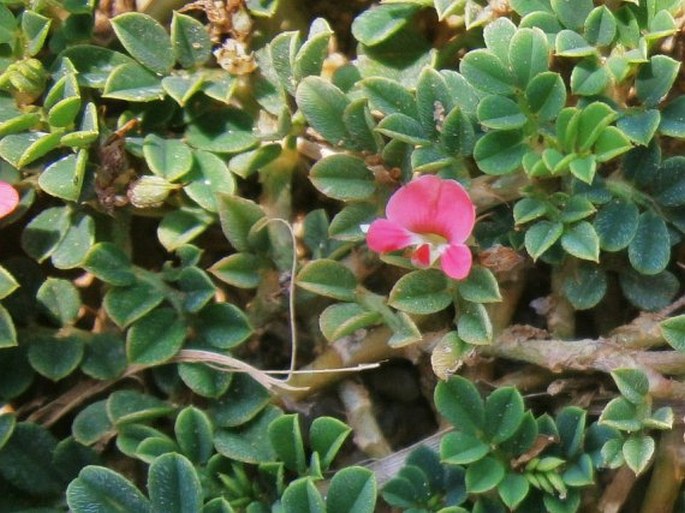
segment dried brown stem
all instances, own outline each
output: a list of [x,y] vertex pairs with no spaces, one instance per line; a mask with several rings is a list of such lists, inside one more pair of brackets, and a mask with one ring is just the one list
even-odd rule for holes
[[683,442],[684,426],[678,425],[671,431],[664,433],[661,437],[649,485],[641,509],[641,513],[669,513],[673,511],[685,476],[685,449]]
[[619,469],[614,475],[612,481],[603,493],[598,506],[601,513],[618,513],[621,509],[628,497],[636,481],[636,476],[629,468],[624,466]]
[[342,381],[338,389],[340,398],[345,407],[348,425],[353,429],[355,443],[367,455],[374,458],[382,458],[392,454],[392,449],[383,434],[377,422],[373,412],[373,406],[368,392],[363,385],[350,379]]

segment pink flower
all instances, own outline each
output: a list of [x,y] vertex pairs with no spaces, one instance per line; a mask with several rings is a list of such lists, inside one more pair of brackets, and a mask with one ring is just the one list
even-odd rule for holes
[[386,211],[387,219],[377,219],[370,225],[367,235],[367,244],[371,250],[381,253],[389,252],[413,246],[412,261],[417,267],[429,267],[439,260],[442,270],[449,276],[458,280],[465,278],[469,274],[472,264],[472,255],[465,243],[472,231],[475,221],[475,208],[465,189],[456,181],[431,175],[425,175],[410,182],[396,191],[387,204]]
[[19,202],[19,197],[18,193],[14,187],[8,183],[0,180],[0,218],[7,216],[14,210]]

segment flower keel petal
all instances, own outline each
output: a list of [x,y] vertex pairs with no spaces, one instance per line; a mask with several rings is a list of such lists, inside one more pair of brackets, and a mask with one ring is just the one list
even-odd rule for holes
[[451,244],[441,256],[441,268],[447,275],[456,280],[461,280],[468,276],[472,265],[472,254],[468,247],[462,244]]

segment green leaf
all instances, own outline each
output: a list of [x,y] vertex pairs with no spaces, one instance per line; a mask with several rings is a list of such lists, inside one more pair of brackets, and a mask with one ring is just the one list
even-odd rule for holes
[[270,401],[269,393],[259,384],[246,374],[236,373],[233,378],[227,393],[211,404],[210,413],[215,424],[221,427],[235,427],[250,421],[260,413]]
[[676,78],[681,63],[665,55],[655,55],[650,58],[648,63],[641,66],[636,77],[635,83],[636,93],[639,100],[647,107],[656,107],[666,96],[671,89]]
[[63,58],[68,58],[78,72],[76,76],[80,86],[102,89],[113,70],[121,64],[134,63],[132,59],[122,53],[111,50],[101,46],[83,44],[72,46],[68,48],[59,55]]
[[351,334],[360,329],[379,323],[382,319],[380,313],[367,310],[363,308],[356,303],[339,303],[328,306],[322,313],[319,318],[319,325],[322,332],[328,341],[332,342],[338,339]]
[[312,478],[308,477],[304,477],[296,480],[289,484],[282,496],[282,505],[284,513],[325,513],[326,510],[324,501],[314,484]]
[[147,102],[164,99],[164,90],[159,79],[155,74],[136,63],[128,63],[121,65],[114,69],[107,79],[104,86],[103,97],[133,102]]
[[189,147],[183,141],[176,139],[165,139],[154,134],[150,134],[145,137],[143,144],[143,153],[147,164],[154,174],[170,181],[174,181],[183,177],[191,168],[193,161],[193,156]]
[[286,468],[299,474],[302,475],[306,472],[306,465],[304,448],[301,431],[297,414],[288,414],[279,417],[270,423],[268,429],[269,439],[274,450],[280,460],[284,463]]
[[331,28],[323,18],[317,18],[312,23],[309,36],[297,52],[293,61],[293,76],[297,82],[310,75],[320,75],[323,63],[328,53],[329,42],[332,34]]
[[425,67],[420,73],[416,87],[416,103],[418,111],[419,120],[424,132],[431,137],[435,137],[437,130],[436,116],[436,112],[441,110],[447,112],[451,111],[454,105],[444,76],[434,69],[430,67]]
[[246,151],[257,145],[258,141],[252,131],[253,118],[244,112],[234,107],[227,107],[220,110],[211,111],[195,118],[188,126],[185,133],[185,142],[196,149],[219,153],[237,153]]
[[583,451],[587,413],[580,407],[567,406],[557,415],[556,424],[558,429],[562,452],[566,459],[574,459]]
[[627,439],[623,445],[622,452],[626,463],[636,475],[643,473],[647,468],[651,462],[655,452],[655,442],[652,436],[636,434]]
[[611,371],[611,375],[619,390],[623,397],[637,405],[644,403],[649,392],[649,382],[647,377],[643,372],[638,369],[628,368],[622,368]]
[[23,35],[25,39],[25,56],[35,56],[42,48],[49,31],[52,20],[33,11],[29,10],[25,10],[21,17],[21,26]]
[[440,381],[435,389],[434,400],[439,413],[460,431],[476,437],[485,427],[485,406],[480,394],[472,382],[460,376],[453,376],[447,381]]
[[203,494],[201,483],[197,473],[191,462],[181,454],[169,453],[156,458],[152,463],[149,469],[147,487],[150,495],[151,513],[200,513],[202,508]]
[[296,281],[297,285],[311,292],[343,301],[354,301],[357,282],[355,275],[346,267],[342,264],[336,261],[328,259],[318,259],[307,264],[299,273]]
[[532,113],[536,114],[541,120],[550,120],[555,118],[564,106],[566,101],[566,87],[561,77],[558,73],[550,72],[545,72],[539,74],[529,81],[525,90],[525,96]]
[[592,0],[551,0],[550,3],[553,10],[563,25],[570,29],[578,30],[582,28],[586,19],[594,7]]
[[644,111],[634,110],[626,112],[617,122],[617,127],[633,141],[642,145],[648,145],[659,127],[661,116],[659,110],[653,109]]
[[410,23],[414,14],[418,11],[419,7],[410,3],[404,4],[387,4],[378,6],[365,10],[358,16],[354,20],[352,24],[352,34],[356,40],[365,45],[370,46],[377,45],[386,41],[403,29],[406,25]]
[[1,349],[17,346],[17,336],[15,327],[11,316],[4,306],[0,305],[0,349]]
[[517,103],[510,99],[499,95],[489,95],[482,99],[478,105],[477,114],[480,123],[488,128],[506,130],[511,130],[520,128],[526,124],[527,118]]
[[78,291],[71,281],[58,278],[48,278],[41,286],[36,294],[36,299],[43,310],[53,322],[60,326],[64,326],[70,324],[75,321],[81,307],[81,299]]
[[164,300],[164,295],[160,290],[147,282],[137,281],[131,285],[122,287],[116,287],[109,290],[105,295],[103,302],[104,309],[110,317],[118,326],[123,328],[139,319],[151,311]]
[[468,493],[483,493],[494,488],[504,479],[506,472],[504,464],[497,458],[491,456],[487,456],[467,467],[465,477],[466,489]]
[[364,96],[367,98],[372,109],[379,111],[387,117],[392,114],[397,113],[403,114],[418,121],[418,114],[414,97],[404,86],[393,80],[383,77],[370,77],[363,80],[358,84],[364,92]]
[[53,381],[57,381],[69,375],[77,368],[83,357],[84,351],[83,340],[76,336],[68,334],[63,335],[44,333],[38,333],[33,336],[28,353],[28,358],[31,365],[38,373]]
[[6,269],[0,265],[0,299],[3,299],[11,294],[19,287],[19,284],[12,274]]
[[526,197],[521,199],[514,205],[513,214],[514,220],[517,225],[524,224],[546,215],[549,209],[547,202],[538,198]]
[[614,121],[618,116],[615,110],[603,102],[593,102],[587,106],[581,111],[578,122],[578,135],[576,141],[576,147],[580,152],[584,152],[590,149],[597,140],[604,129]]
[[16,424],[16,419],[15,415],[8,413],[0,414],[0,450],[5,445],[11,436]]
[[80,266],[85,259],[87,253],[94,243],[95,235],[95,223],[93,218],[82,211],[73,212],[70,220],[70,224],[65,235],[51,256],[52,264],[59,269],[70,269]]
[[203,397],[216,398],[223,396],[229,388],[232,380],[233,374],[212,368],[200,363],[183,363],[178,365],[178,374],[182,381],[195,393]]
[[509,49],[509,59],[517,84],[521,87],[527,87],[533,78],[542,73],[548,71],[548,67],[549,51],[545,34],[539,29],[532,29],[522,28],[517,30],[511,41]]
[[409,315],[404,312],[400,312],[388,320],[387,316],[384,320],[393,332],[393,336],[388,341],[388,345],[395,348],[402,347],[416,342],[422,338],[421,333],[416,325]]
[[667,319],[661,322],[660,325],[661,332],[666,341],[675,349],[682,352],[685,352],[685,315],[679,315]]
[[355,202],[344,207],[333,219],[329,227],[329,234],[331,238],[343,241],[359,241],[364,239],[365,235],[360,226],[364,224],[369,224],[376,218],[376,206],[371,203]]
[[171,211],[166,214],[158,226],[157,233],[157,237],[166,250],[170,252],[174,251],[190,242],[205,231],[212,223],[214,219],[203,210],[195,208],[182,208],[180,209]]
[[261,281],[261,276],[258,269],[255,268],[255,263],[258,261],[255,255],[248,253],[235,253],[216,262],[208,269],[216,278],[228,284],[241,288],[256,288]]
[[654,275],[664,271],[670,259],[670,239],[664,219],[649,210],[640,215],[636,233],[628,247],[628,254],[630,262],[634,269],[643,274]]
[[462,307],[458,315],[457,328],[459,337],[467,343],[475,345],[487,345],[491,343],[493,338],[493,328],[489,317],[487,311],[483,305],[479,303],[466,302]]
[[497,445],[511,438],[516,433],[523,421],[524,415],[524,405],[522,396],[514,387],[504,387],[498,389],[489,395],[485,402],[485,425],[486,435],[489,439],[490,443]]
[[180,273],[178,279],[178,287],[184,295],[183,300],[183,310],[194,313],[200,311],[215,295],[217,290],[209,276],[203,271],[196,267],[186,267]]
[[69,484],[66,493],[67,504],[76,513],[150,513],[150,506],[148,501],[132,483],[116,472],[105,467],[87,466],[80,472],[78,477]]
[[380,136],[372,131],[376,124],[368,107],[368,101],[364,98],[360,98],[351,102],[345,110],[343,114],[343,120],[350,135],[350,146],[361,151],[378,152],[382,146],[382,141]]
[[58,131],[53,133],[35,132],[30,132],[8,135],[0,140],[0,157],[4,159],[17,168],[21,168],[42,157],[58,146],[62,132]]
[[593,9],[584,22],[584,32],[585,36],[590,43],[597,46],[609,46],[613,41],[616,36],[617,30],[617,23],[612,12],[606,6],[602,5]]
[[126,368],[127,364],[123,337],[116,333],[108,332],[92,334],[85,338],[86,344],[84,357],[81,366],[81,370],[86,374],[96,379],[103,380],[113,379],[118,377],[123,373]]
[[69,225],[70,210],[65,207],[52,207],[44,210],[35,216],[29,223],[23,231],[21,241],[22,249],[31,257],[40,262],[44,260],[53,253],[68,231]]
[[574,94],[584,96],[592,96],[601,94],[610,83],[610,77],[609,72],[605,66],[601,66],[594,58],[586,58],[579,62],[574,68],[571,74],[571,89]]
[[336,418],[323,416],[324,417],[318,417],[313,421],[309,430],[309,434],[311,450],[319,454],[321,461],[321,465],[324,470],[330,467],[333,460],[346,439],[352,430],[350,427]]
[[350,466],[339,471],[332,477],[326,500],[326,513],[374,513],[377,493],[375,475],[368,469],[357,466]]
[[69,155],[50,164],[39,176],[38,183],[42,190],[53,196],[69,201],[77,201],[80,195],[85,173],[88,154],[86,150],[81,150],[76,154]]
[[564,232],[564,228],[563,224],[559,222],[539,221],[527,230],[525,236],[525,245],[526,249],[532,258],[536,260],[556,242],[561,237]]
[[127,332],[126,349],[129,362],[145,365],[157,365],[172,358],[181,348],[186,337],[186,326],[173,309],[161,307],[151,311],[134,323]]
[[499,58],[488,50],[480,49],[468,51],[461,61],[460,66],[460,71],[472,86],[487,93],[503,95],[508,95],[514,93],[514,81],[512,75]]
[[198,338],[219,349],[231,349],[244,342],[252,333],[252,328],[248,319],[241,309],[236,306],[229,303],[214,303],[203,308],[198,317],[196,332]]
[[99,279],[107,283],[114,285],[123,286],[132,285],[135,280],[135,275],[129,258],[119,247],[112,243],[106,242],[101,242],[91,247],[86,256],[83,266],[86,270],[94,275]]
[[628,246],[634,237],[638,227],[639,211],[635,204],[625,200],[615,199],[610,202],[602,206],[595,217],[594,224],[595,229],[598,235],[601,249],[608,251],[618,251]]
[[589,454],[582,454],[574,464],[570,465],[563,471],[562,478],[564,483],[570,486],[574,487],[591,486],[595,481],[594,468],[592,459]]
[[440,442],[440,457],[442,463],[450,465],[466,465],[478,461],[490,452],[490,447],[474,435],[460,431],[448,432],[443,436]]
[[498,302],[502,300],[497,281],[495,277],[489,269],[479,266],[474,266],[465,280],[459,282],[458,289],[461,296],[468,301],[475,303],[489,303]]
[[685,138],[685,95],[681,95],[676,98],[667,105],[661,112],[661,119],[659,127],[660,132],[671,137]]
[[[517,32],[517,27],[511,20],[506,17],[499,17],[484,26],[483,32],[483,36],[487,49],[493,54],[497,56],[507,67],[511,67],[511,61],[509,56],[509,52],[512,41]],[[470,27],[471,8],[465,7],[466,21],[466,25]]]
[[595,155],[598,162],[605,162],[629,150],[632,146],[627,136],[619,129],[613,126],[609,126],[602,131],[595,145],[594,150]]
[[219,213],[222,230],[227,239],[234,247],[238,251],[245,252],[250,250],[250,244],[248,241],[248,235],[253,226],[264,217],[264,213],[259,205],[252,201],[241,197],[224,194],[219,194],[217,205]]
[[593,56],[597,54],[597,50],[591,45],[579,34],[572,30],[561,30],[556,36],[555,43],[556,55],[564,57],[575,58]]
[[511,0],[511,6],[521,17],[531,13],[540,12],[545,12],[552,13],[553,11],[549,0]]
[[310,178],[315,187],[324,194],[335,199],[346,201],[366,199],[374,193],[375,189],[374,175],[367,167],[362,159],[347,155],[332,155],[318,161],[312,168],[310,172]]
[[562,246],[566,252],[581,259],[599,262],[599,238],[592,224],[586,221],[582,221],[571,226],[565,228],[561,240]]
[[685,157],[677,156],[664,160],[658,169],[655,178],[653,187],[655,199],[662,205],[668,207],[679,207],[685,204]]
[[468,156],[472,153],[475,141],[475,135],[473,125],[469,118],[460,107],[454,107],[445,118],[442,125],[442,131],[440,135],[440,141],[448,153],[464,156]]
[[421,126],[420,122],[413,118],[401,113],[394,113],[387,116],[380,121],[375,130],[393,139],[413,145],[422,145],[429,144],[430,140],[428,135]]
[[119,429],[125,424],[130,424],[138,422],[143,422],[168,415],[174,411],[174,407],[161,400],[149,395],[131,390],[120,390],[110,394],[106,401],[107,413],[110,419]]
[[649,275],[641,274],[631,269],[627,269],[619,275],[621,289],[625,296],[633,305],[642,310],[654,312],[664,308],[670,304],[680,289],[680,282],[676,276],[668,271],[664,271],[655,275]]
[[119,15],[112,19],[111,23],[115,33],[122,44],[132,57],[151,70],[159,74],[167,74],[174,65],[174,53],[171,41],[163,26],[150,16],[140,13],[132,12]]
[[590,309],[598,304],[606,294],[608,285],[606,275],[601,268],[588,264],[583,263],[566,275],[563,284],[563,291],[564,295],[571,303],[575,309],[580,310]]
[[522,159],[528,148],[523,141],[523,134],[517,130],[509,130],[505,131],[492,131],[487,133],[481,138],[477,142],[474,148],[474,157],[479,168],[485,173],[491,175],[504,175],[512,173],[521,166]]
[[203,90],[203,86],[209,87],[205,81],[205,75],[196,72],[191,74],[185,75],[167,76],[162,79],[161,83],[165,93],[176,101],[181,107],[185,107],[192,96],[199,91]]
[[648,429],[670,430],[673,428],[674,420],[674,415],[672,407],[661,407],[653,413],[650,417],[643,420],[643,425]]
[[173,16],[171,24],[171,39],[173,47],[173,52],[176,60],[183,68],[192,68],[204,64],[210,56],[212,45],[209,35],[205,26],[195,19],[190,16],[173,11]]
[[447,307],[453,300],[447,289],[447,280],[443,272],[432,269],[425,269],[412,272],[404,276],[397,281],[390,292],[388,303],[395,308],[413,314],[428,314],[440,311]]
[[214,444],[219,453],[233,460],[254,464],[275,460],[276,456],[268,440],[267,427],[274,419],[281,415],[281,411],[273,406],[267,406],[254,420],[237,430],[218,430],[215,435]]
[[528,494],[530,487],[528,480],[523,475],[511,472],[509,472],[501,482],[497,485],[497,490],[500,497],[506,506],[512,510],[516,510],[519,504],[525,499]]
[[571,174],[580,180],[588,184],[592,184],[596,171],[596,166],[597,162],[593,154],[588,156],[575,158],[569,162],[569,167]]
[[343,118],[344,112],[351,101],[336,86],[318,77],[311,76],[304,79],[297,88],[296,99],[298,105],[311,127],[332,144],[341,145],[349,136]]
[[642,426],[638,413],[638,407],[623,397],[617,397],[609,402],[603,410],[600,416],[599,423],[622,431],[632,432],[639,431]]
[[51,462],[49,457],[57,447],[57,441],[47,429],[37,424],[30,422],[18,422],[15,427],[11,437],[0,450],[0,476],[15,487],[32,495],[47,496],[59,496],[63,491],[64,483],[55,467]]

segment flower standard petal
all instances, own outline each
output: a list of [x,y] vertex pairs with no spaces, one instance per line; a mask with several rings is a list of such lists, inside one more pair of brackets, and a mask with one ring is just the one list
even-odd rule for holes
[[424,175],[410,182],[396,191],[389,201],[386,210],[388,219],[407,228],[410,232],[419,233],[432,233],[440,235],[452,242],[462,243],[469,237],[475,222],[475,208],[463,186],[454,180],[444,179],[431,175]]
[[462,244],[451,244],[441,256],[441,269],[449,276],[457,280],[464,279],[470,272],[472,264],[472,254],[468,247]]
[[367,242],[369,249],[380,253],[384,253],[397,250],[402,249],[415,243],[414,237],[412,233],[402,226],[387,219],[376,219],[370,226],[367,235]]
[[0,218],[4,217],[11,213],[16,207],[19,202],[19,195],[15,188],[8,183],[0,180]]

